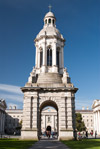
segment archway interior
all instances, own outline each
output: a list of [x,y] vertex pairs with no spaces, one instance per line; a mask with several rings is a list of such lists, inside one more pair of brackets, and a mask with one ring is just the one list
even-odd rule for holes
[[41,134],[45,134],[45,133],[49,128],[51,132],[53,134],[58,134],[58,108],[56,103],[52,101],[45,101],[45,103],[44,101],[40,107],[40,112],[41,126]]

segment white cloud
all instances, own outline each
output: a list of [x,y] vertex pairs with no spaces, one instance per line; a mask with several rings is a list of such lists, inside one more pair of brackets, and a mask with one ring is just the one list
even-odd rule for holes
[[2,94],[1,92],[0,97],[0,98],[7,99],[9,99],[9,102],[11,100],[21,102],[23,102],[23,95],[10,94]]
[[22,93],[19,86],[16,86],[4,84],[0,84],[0,90],[3,91],[10,92],[18,94],[22,94]]

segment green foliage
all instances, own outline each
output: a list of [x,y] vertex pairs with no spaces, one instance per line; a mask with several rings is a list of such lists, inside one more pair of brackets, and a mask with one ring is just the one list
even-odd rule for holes
[[100,149],[100,139],[84,139],[81,141],[76,141],[72,140],[66,141],[61,141],[66,145],[71,149]]
[[26,149],[32,146],[36,141],[30,140],[26,140],[12,139],[0,139],[0,149]]
[[84,122],[82,121],[82,117],[80,113],[76,113],[76,129],[81,132],[82,131],[86,131],[86,128]]

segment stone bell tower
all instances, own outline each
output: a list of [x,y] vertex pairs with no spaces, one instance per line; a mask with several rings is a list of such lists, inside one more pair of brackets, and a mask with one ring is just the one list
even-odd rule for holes
[[53,13],[50,11],[45,15],[44,20],[44,24],[43,28],[36,37],[35,41],[36,51],[36,55],[35,66],[29,76],[28,81],[25,86],[25,87],[20,88],[24,94],[23,116],[23,120],[21,136],[24,140],[24,138],[38,139],[41,133],[41,112],[43,108],[47,106],[51,106],[55,108],[57,111],[57,127],[58,139],[65,139],[72,138],[74,137],[75,123],[75,94],[78,89],[74,87],[75,86],[71,83],[69,75],[66,68],[64,68],[63,56],[63,52],[64,44],[65,40],[56,27],[56,19]]

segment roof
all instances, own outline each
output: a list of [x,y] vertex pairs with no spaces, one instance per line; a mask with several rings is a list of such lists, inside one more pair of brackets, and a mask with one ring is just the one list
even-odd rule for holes
[[88,112],[93,112],[93,110],[77,110],[74,112],[79,113],[77,112],[82,113],[87,112],[90,113]]
[[48,12],[45,16],[44,18],[50,17],[54,17],[55,18],[54,14],[52,12]]

